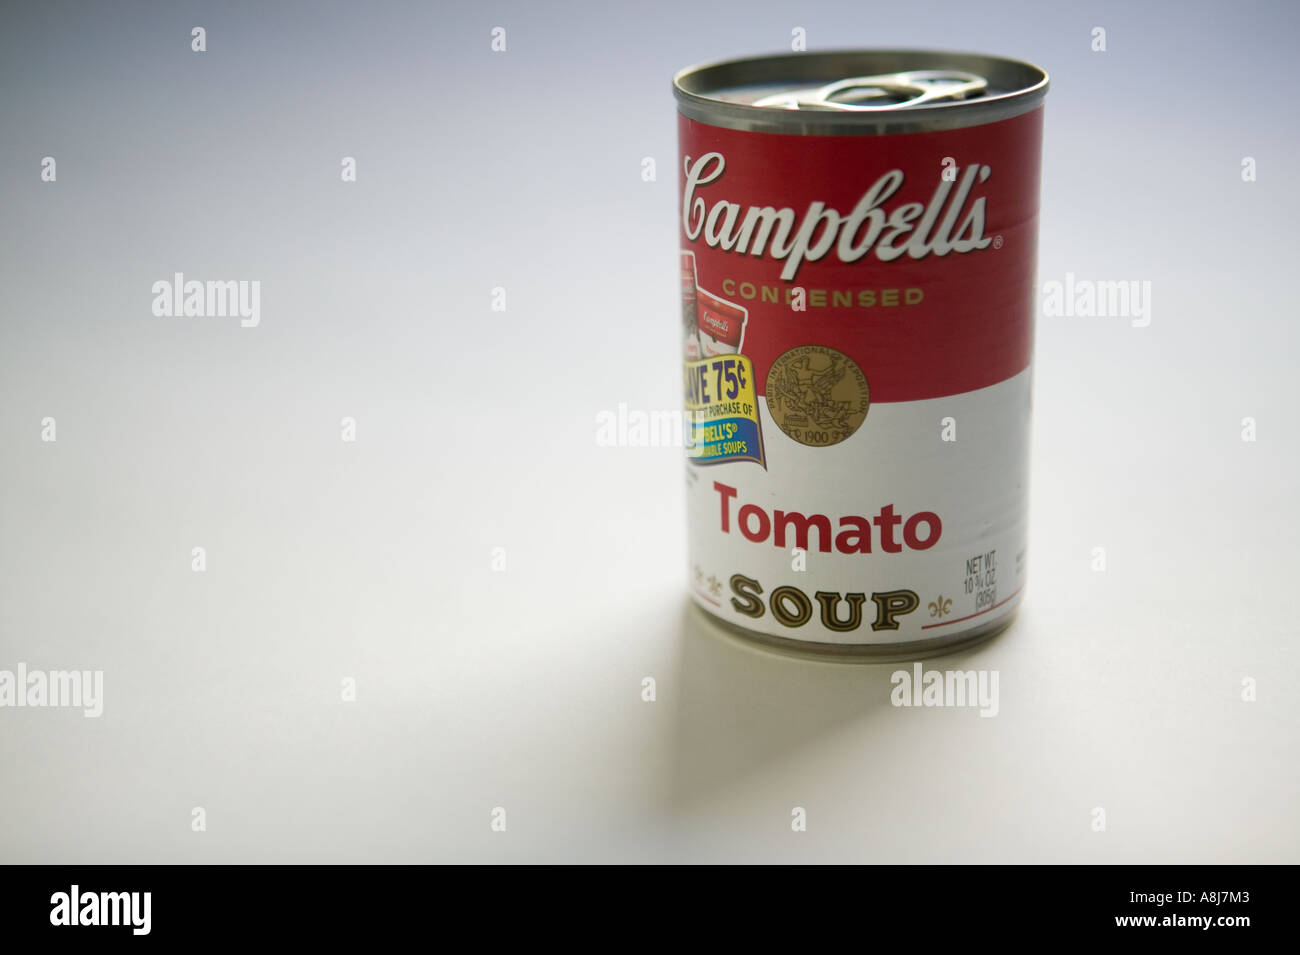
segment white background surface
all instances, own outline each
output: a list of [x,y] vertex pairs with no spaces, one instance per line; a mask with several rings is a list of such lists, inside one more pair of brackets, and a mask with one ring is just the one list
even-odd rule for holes
[[[1269,90],[1287,90],[1297,13],[1287,4],[1097,6],[1049,15],[1033,3],[890,9],[888,21],[847,2],[806,8],[659,4],[621,13],[594,6],[188,6],[7,10],[0,38],[3,323],[0,333],[0,668],[103,669],[106,710],[97,721],[68,710],[0,709],[0,860],[53,862],[442,860],[1300,862],[1296,622],[1296,134]],[[680,451],[596,446],[595,417],[603,409],[678,407],[673,71],[694,61],[785,48],[793,26],[807,28],[810,47],[927,45],[1021,55],[1049,69],[1040,277],[1151,281],[1152,323],[1042,317],[1037,330],[1030,589],[1017,625],[983,649],[929,665],[998,669],[1001,713],[891,708],[888,667],[791,662],[724,638],[687,606]],[[153,318],[151,284],[173,274],[262,281],[262,324]],[[358,183],[339,182],[340,157],[358,158]],[[208,53],[189,51],[191,26],[207,26]],[[508,28],[508,53],[489,52],[490,28]],[[57,157],[58,182],[40,183],[39,160]],[[339,441],[341,417],[358,419],[357,443]],[[642,157],[657,158],[659,182],[640,181]],[[1257,158],[1258,182],[1241,182],[1241,157]],[[490,311],[492,287],[508,289],[508,312]],[[1094,26],[1108,28],[1107,53],[1089,50]],[[39,440],[44,416],[57,418],[58,443]],[[190,571],[193,546],[207,548],[208,572]],[[808,832],[790,831],[794,806],[807,809]],[[358,682],[356,703],[339,701],[343,677]],[[1244,416],[1258,420],[1258,441],[1240,440]],[[507,571],[491,571],[491,548],[506,547]],[[657,679],[658,701],[641,702],[643,677]],[[1258,680],[1258,701],[1240,700],[1244,677]],[[508,810],[507,832],[489,829],[496,806]],[[1093,547],[1106,548],[1107,571],[1091,570]]]

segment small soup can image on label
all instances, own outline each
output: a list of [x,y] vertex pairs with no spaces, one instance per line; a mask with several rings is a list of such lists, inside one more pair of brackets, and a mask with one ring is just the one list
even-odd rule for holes
[[698,294],[698,329],[702,355],[708,356],[739,353],[742,340],[746,314],[746,309],[701,290]]
[[863,659],[911,659],[967,646],[1007,627],[1020,605],[1026,586],[1031,370],[1043,104],[1049,79],[1029,63],[979,54],[870,50],[787,54],[706,64],[677,73],[684,394],[688,426],[687,489],[690,594],[702,610],[735,632],[779,650]]

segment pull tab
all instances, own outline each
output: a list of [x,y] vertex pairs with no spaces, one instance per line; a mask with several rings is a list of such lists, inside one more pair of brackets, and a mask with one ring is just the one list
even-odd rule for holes
[[905,109],[942,101],[958,101],[982,95],[989,87],[986,79],[975,74],[958,71],[911,71],[845,79],[817,88],[787,91],[757,100],[751,105],[762,107],[856,111],[875,111]]

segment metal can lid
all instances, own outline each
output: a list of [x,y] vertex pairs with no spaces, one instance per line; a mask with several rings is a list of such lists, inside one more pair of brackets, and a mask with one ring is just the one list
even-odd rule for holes
[[1049,88],[1046,71],[1026,62],[981,54],[902,50],[843,50],[753,57],[699,65],[680,71],[673,80],[680,111],[687,117],[708,124],[751,131],[830,135],[899,133],[949,129],[1000,121],[1038,107]]

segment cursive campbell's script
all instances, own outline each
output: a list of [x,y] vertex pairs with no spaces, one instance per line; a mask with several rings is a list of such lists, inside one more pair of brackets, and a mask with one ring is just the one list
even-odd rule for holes
[[721,152],[709,152],[693,160],[687,157],[684,164],[685,182],[681,223],[689,241],[702,238],[708,247],[761,257],[766,249],[771,258],[786,261],[780,278],[793,281],[803,263],[819,261],[833,250],[840,261],[851,264],[871,252],[884,263],[905,255],[917,260],[933,252],[937,256],[985,249],[993,240],[984,236],[985,197],[970,198],[973,186],[990,178],[991,166],[976,164],[966,166],[959,180],[941,177],[928,204],[906,202],[887,212],[882,206],[903,186],[904,173],[896,168],[883,173],[864,193],[847,216],[819,201],[810,202],[802,217],[791,207],[747,206],[721,198],[709,205],[699,191],[722,178],[727,163]]

